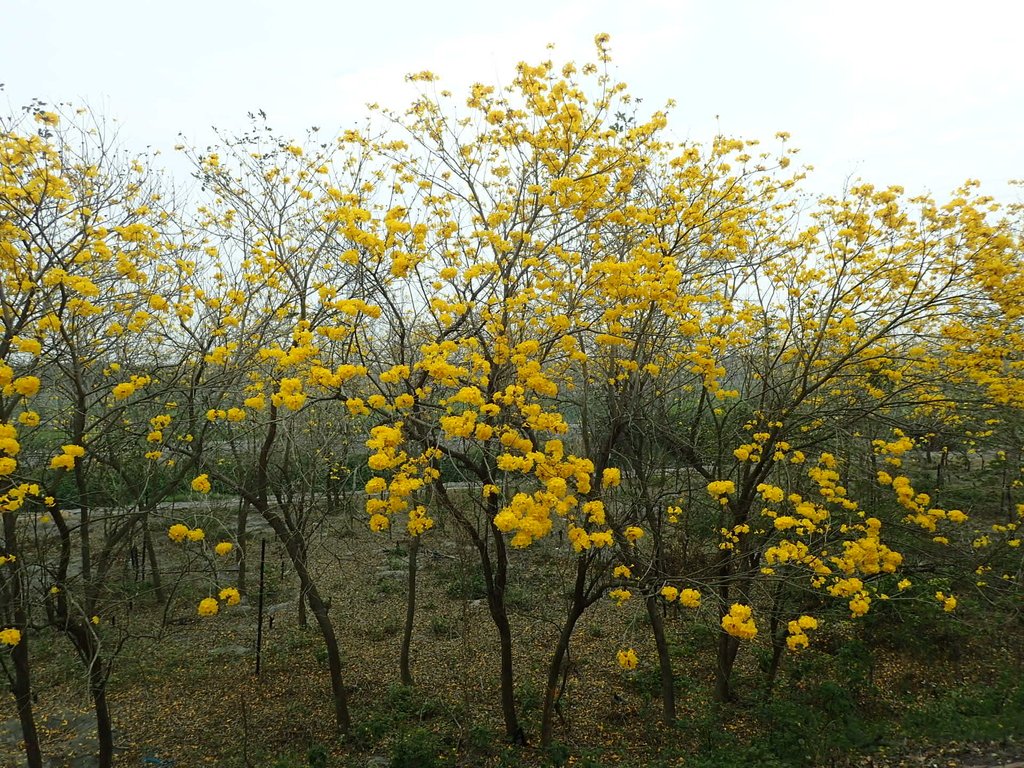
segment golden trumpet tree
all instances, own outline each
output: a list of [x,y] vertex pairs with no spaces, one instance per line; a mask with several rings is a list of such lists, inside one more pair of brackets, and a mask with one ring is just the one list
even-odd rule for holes
[[[27,625],[48,622],[68,638],[87,670],[88,686],[97,714],[100,765],[111,765],[113,745],[105,688],[112,660],[128,635],[99,625],[122,607],[107,587],[111,566],[140,528],[139,499],[99,482],[104,465],[120,472],[119,452],[134,442],[131,414],[139,403],[166,397],[168,379],[177,379],[177,363],[165,341],[177,321],[173,309],[179,282],[171,265],[181,249],[164,207],[163,189],[147,163],[118,151],[104,124],[83,111],[69,117],[36,104],[2,125],[0,155],[0,259],[2,263],[0,305],[5,328],[0,343],[0,428],[5,433],[1,501],[4,524],[4,549],[9,562],[3,573],[3,612],[22,636],[13,649],[15,690],[30,764],[39,764],[39,747],[31,720]],[[30,586],[23,573],[37,574]],[[65,507],[76,506],[73,521]]]

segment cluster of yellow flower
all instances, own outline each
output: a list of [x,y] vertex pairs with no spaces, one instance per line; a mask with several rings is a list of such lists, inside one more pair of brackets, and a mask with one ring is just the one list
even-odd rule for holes
[[699,608],[701,603],[701,594],[698,590],[690,588],[685,588],[680,590],[673,586],[667,585],[662,588],[660,593],[667,602],[672,602],[678,599],[679,603],[685,607],[693,609]]
[[[217,615],[220,609],[220,605],[217,598],[207,597],[200,601],[198,605],[197,611],[200,616],[212,616]],[[241,600],[241,596],[238,590],[232,587],[228,587],[220,590],[218,594],[218,599],[230,607],[239,604]]]
[[204,473],[194,478],[191,482],[191,487],[193,491],[204,494],[209,493],[212,487],[208,475]]
[[707,484],[707,491],[709,495],[723,505],[728,503],[728,496],[735,493],[735,483],[730,480],[716,480]]
[[749,640],[754,638],[758,631],[752,616],[752,610],[749,605],[734,603],[730,608],[730,612],[721,618],[722,629],[730,635],[743,640]]
[[75,444],[67,444],[62,446],[62,453],[51,458],[50,469],[60,469],[71,470],[75,467],[76,459],[81,458],[85,453],[85,448]]
[[21,640],[21,633],[18,629],[12,628],[7,628],[0,631],[0,644],[12,647],[16,646]]
[[619,650],[617,654],[617,660],[622,669],[629,671],[635,670],[638,666],[638,657],[634,649],[630,648],[629,649]]
[[807,615],[802,615],[798,619],[792,620],[787,624],[788,634],[786,641],[790,650],[795,651],[809,646],[809,639],[806,633],[810,630],[815,630],[819,627],[817,619]]
[[[22,483],[9,488],[6,494],[0,496],[0,511],[15,512],[21,509],[27,499],[34,496],[40,496],[40,486],[36,483]],[[51,507],[56,503],[53,497],[48,496],[43,499],[45,506]],[[39,517],[39,522],[48,522],[46,515]]]
[[205,532],[200,528],[191,529],[184,524],[178,523],[170,526],[168,530],[168,538],[177,543],[181,543],[187,540],[193,542],[201,541],[205,539]]
[[21,448],[18,438],[17,428],[13,424],[7,423],[0,423],[0,450],[5,456],[0,457],[0,477],[7,476],[13,474],[17,467],[17,461],[14,457],[20,452]]
[[138,390],[148,385],[152,382],[152,378],[147,375],[133,375],[128,382],[123,382],[114,386],[111,392],[116,400],[121,400],[129,398]]

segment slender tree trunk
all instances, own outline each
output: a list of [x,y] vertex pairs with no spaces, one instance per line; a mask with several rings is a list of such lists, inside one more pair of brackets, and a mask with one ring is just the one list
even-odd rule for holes
[[515,698],[515,682],[512,653],[513,649],[511,630],[505,599],[508,560],[504,540],[500,532],[495,529],[496,565],[493,579],[488,590],[488,600],[489,608],[499,636],[501,671],[501,699],[507,739],[516,744],[525,745],[527,740],[518,720]]
[[766,675],[766,681],[765,700],[770,699],[781,664],[783,653],[786,646],[785,637],[784,633],[774,632],[772,636],[772,657]]
[[[303,630],[307,629],[309,625],[306,608],[307,598],[305,585],[300,581],[298,600],[298,627]],[[297,546],[300,552],[301,559],[304,564],[308,563],[308,555],[307,548],[304,537],[300,534],[296,534],[298,539]]]
[[554,714],[561,692],[560,678],[564,673],[564,667],[573,631],[581,613],[571,609],[566,621],[562,628],[548,668],[547,685],[543,702],[541,724],[541,747],[546,749],[551,745],[553,737]]
[[75,648],[83,665],[87,671],[90,694],[92,698],[96,718],[98,747],[98,768],[113,768],[113,744],[112,721],[106,695],[107,674],[109,670],[100,653],[99,641],[90,625],[80,618],[72,618],[69,614],[69,605],[65,594],[61,592],[56,595],[56,622]]
[[9,607],[14,623],[14,627],[22,632],[21,641],[10,650],[14,673],[11,683],[26,749],[27,768],[42,768],[42,758],[32,705],[31,671],[28,651],[27,616],[22,597],[22,562],[17,542],[16,515],[12,513],[0,513],[3,520],[5,550],[7,555],[15,555],[15,559],[4,566],[7,570],[2,599]]
[[[106,697],[106,666],[100,654],[98,645],[90,627],[80,620],[68,620],[66,613],[62,618],[65,623],[65,631],[78,652],[83,663],[87,667],[90,693],[93,700],[97,729],[98,749],[98,768],[113,768],[113,744],[112,721]],[[62,611],[66,610],[66,601],[61,606]]]
[[24,633],[21,642],[10,651],[14,668],[13,690],[26,751],[27,762],[28,768],[42,768],[43,764],[38,735],[33,715],[30,667],[28,653],[28,642]]
[[237,566],[236,587],[241,594],[246,594],[246,565],[247,543],[247,523],[249,507],[248,501],[241,499],[236,520],[236,562]]
[[96,716],[99,753],[99,768],[112,768],[113,762],[113,743],[112,722],[106,698],[106,684],[100,669],[101,665],[97,659],[90,675],[91,679],[90,686]]
[[[726,702],[731,699],[730,682],[732,668],[736,652],[734,647],[735,639],[723,630],[720,630],[718,635],[715,672],[714,699],[720,702]],[[729,611],[730,586],[732,571],[728,552],[722,551],[716,568],[719,585],[718,589],[719,615],[721,620]]]
[[[434,487],[442,503],[453,515],[459,524],[471,539],[478,553],[485,582],[489,612],[498,632],[500,646],[501,684],[501,702],[506,735],[510,742],[520,745],[527,745],[525,735],[518,721],[515,699],[515,683],[512,654],[512,639],[505,601],[507,578],[508,555],[503,535],[491,522],[489,532],[494,541],[495,555],[492,562],[487,539],[483,537],[471,521],[464,516],[459,506],[453,503],[442,483],[436,481]],[[487,514],[491,521],[497,512],[497,496],[490,496]]]
[[147,554],[155,596],[158,604],[163,605],[166,601],[166,594],[163,588],[159,565],[157,560],[153,538],[149,527],[148,514],[142,521],[143,531],[144,547]]
[[525,735],[518,721],[515,697],[514,673],[513,666],[511,629],[503,599],[491,601],[491,615],[498,631],[500,647],[501,675],[501,703],[506,732],[506,736],[511,742],[522,745],[526,743]]
[[410,650],[415,618],[416,604],[417,563],[420,540],[419,536],[413,536],[409,544],[407,590],[407,607],[400,652],[400,678],[403,685],[411,686],[413,682],[410,665]]
[[657,648],[659,661],[663,719],[666,724],[673,724],[676,719],[676,710],[674,684],[674,676],[665,631],[665,626],[656,595],[649,595],[646,600],[646,606]]
[[569,606],[565,623],[562,628],[549,666],[547,684],[542,708],[541,729],[541,746],[546,749],[552,743],[554,713],[562,692],[562,687],[559,678],[566,673],[564,669],[573,632],[578,621],[587,607],[586,583],[589,561],[586,555],[582,555],[577,558],[576,569],[572,599]]
[[347,733],[351,724],[347,704],[347,695],[344,687],[339,645],[326,605],[322,599],[308,571],[303,555],[304,549],[298,540],[300,534],[290,530],[283,519],[266,508],[260,511],[283,543],[300,580],[300,587],[316,620],[324,640],[327,653],[336,723],[340,732]]
[[300,586],[298,600],[298,605],[297,622],[300,629],[304,630],[308,628],[308,620],[306,608],[306,603],[304,591]]
[[347,733],[350,727],[350,718],[347,705],[347,699],[343,679],[339,645],[327,608],[315,586],[310,581],[306,594],[306,598],[317,622],[326,646],[336,723],[341,733]]
[[732,694],[730,685],[731,675],[738,649],[738,640],[722,630],[719,634],[717,653],[717,660],[715,672],[715,680],[714,697],[716,701],[727,702],[731,700]]

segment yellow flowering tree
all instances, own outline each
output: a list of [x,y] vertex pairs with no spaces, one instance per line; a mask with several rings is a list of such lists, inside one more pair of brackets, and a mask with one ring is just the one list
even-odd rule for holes
[[[45,611],[47,620],[68,638],[85,667],[97,717],[100,765],[111,765],[113,746],[106,692],[111,656],[103,653],[101,634],[92,618],[103,612],[110,568],[140,527],[138,514],[122,514],[118,494],[103,484],[113,475],[104,468],[104,455],[116,457],[132,435],[124,428],[131,394],[152,384],[166,363],[166,327],[160,315],[175,284],[159,263],[177,250],[161,200],[161,190],[144,159],[127,158],[115,147],[102,122],[83,111],[70,117],[35,106],[14,118],[3,118],[0,151],[0,256],[3,278],[0,306],[5,322],[0,347],[0,421],[4,435],[2,505],[5,524],[5,547],[11,554],[31,553],[53,586],[45,605],[28,605],[15,579],[5,585],[6,604],[22,629],[30,611]],[[15,518],[19,513],[53,521],[57,548],[34,545],[30,550],[18,546]],[[28,694],[27,638],[15,649],[18,699]],[[39,757],[28,709],[19,705],[31,765]],[[93,532],[98,502],[106,502],[99,548]],[[76,525],[70,526],[62,505],[72,499],[78,508]],[[72,551],[79,565],[71,571]]]
[[214,489],[240,496],[243,504],[236,535],[239,563],[245,559],[245,508],[250,508],[266,520],[285,549],[299,579],[299,613],[302,624],[309,606],[327,647],[336,723],[343,732],[350,724],[337,636],[325,599],[309,570],[309,534],[325,515],[323,491],[351,435],[350,419],[367,411],[360,397],[367,372],[361,355],[372,343],[375,320],[382,314],[376,302],[388,280],[383,264],[398,245],[392,234],[397,217],[381,210],[373,195],[379,181],[366,156],[365,141],[352,131],[326,143],[311,140],[301,145],[279,139],[257,124],[250,133],[228,139],[200,154],[189,151],[209,198],[198,208],[195,237],[213,270],[205,287],[192,290],[202,331],[193,334],[204,343],[193,352],[206,364],[195,381],[193,404],[209,424],[205,439],[183,449],[199,461],[205,477],[197,491]]

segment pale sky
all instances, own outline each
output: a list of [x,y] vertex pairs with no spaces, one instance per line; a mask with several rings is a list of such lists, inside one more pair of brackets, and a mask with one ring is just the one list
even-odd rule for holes
[[1007,0],[855,0],[520,0],[508,3],[460,0],[370,2],[286,0],[132,0],[0,0],[0,16],[7,32],[0,53],[0,108],[15,108],[32,98],[83,103],[121,124],[121,138],[130,148],[159,147],[170,167],[179,131],[200,147],[211,138],[211,124],[230,132],[245,129],[247,112],[265,109],[277,130],[296,136],[313,124],[332,134],[361,121],[368,100],[401,109],[414,94],[402,75],[427,68],[441,76],[441,85],[456,92],[471,82],[508,83],[516,60],[590,60],[596,32],[609,32],[616,72],[651,109],[676,99],[669,126],[678,139],[707,140],[719,133],[768,141],[780,130],[790,131],[801,161],[815,165],[810,190],[837,193],[848,178],[859,176],[877,185],[902,184],[910,192],[930,191],[941,198],[968,177],[981,178],[984,190],[1004,200],[1022,200],[1022,192],[1006,188],[1007,179],[1024,177],[1024,70],[1019,39],[1024,25],[1024,4]]

